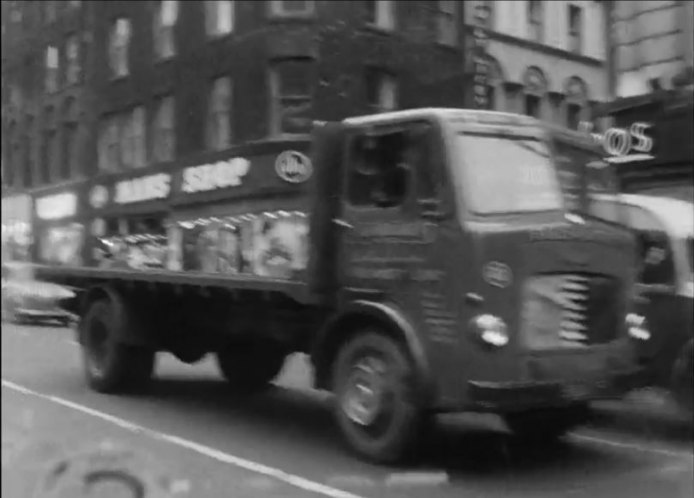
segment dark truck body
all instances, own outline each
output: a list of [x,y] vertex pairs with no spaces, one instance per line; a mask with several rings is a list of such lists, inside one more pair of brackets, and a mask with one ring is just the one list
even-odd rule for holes
[[[155,202],[168,219],[185,224],[204,216],[234,224],[250,213],[265,219],[296,213],[309,214],[306,265],[243,273],[262,264],[242,250],[237,274],[200,268],[182,258],[181,268],[118,269],[115,255],[99,268],[85,259],[82,265],[37,265],[36,272],[43,279],[83,289],[74,309],[82,318],[78,333],[87,353],[87,376],[95,389],[112,392],[140,371],[139,381],[151,372],[147,351],[167,350],[192,363],[211,351],[224,356],[219,365],[232,384],[248,388],[252,382],[242,377],[269,382],[277,369],[266,357],[282,359],[291,352],[308,352],[314,365],[316,386],[337,392],[336,417],[350,445],[365,457],[389,462],[405,455],[427,413],[468,410],[502,413],[514,430],[551,435],[576,423],[587,401],[623,393],[636,369],[628,320],[633,272],[633,239],[629,234],[597,219],[569,215],[561,202],[554,208],[477,214],[465,196],[485,200],[470,189],[466,169],[487,153],[484,138],[526,140],[517,151],[528,150],[552,171],[541,178],[555,185],[554,153],[535,151],[549,143],[546,130],[535,120],[515,115],[457,110],[426,109],[378,115],[318,126],[312,140],[283,141],[237,149],[226,157],[248,158],[250,166],[240,182],[227,179],[225,186],[204,194],[184,193],[185,170],[171,173],[170,192]],[[433,172],[434,196],[422,195],[422,181],[411,182],[397,205],[356,205],[362,190],[350,175],[371,175],[367,169],[353,171],[360,158],[353,150],[362,139],[383,143],[421,125],[426,132],[426,170]],[[388,409],[388,424],[379,436],[366,431]],[[276,161],[277,155],[287,151],[308,153],[312,162],[296,155],[297,162]],[[108,202],[99,202],[89,220],[109,214]],[[95,180],[90,187],[103,186],[112,199],[120,187]],[[397,375],[381,375],[388,364]],[[478,142],[467,143],[460,145],[466,134]],[[98,361],[97,351],[106,348],[104,359]]]

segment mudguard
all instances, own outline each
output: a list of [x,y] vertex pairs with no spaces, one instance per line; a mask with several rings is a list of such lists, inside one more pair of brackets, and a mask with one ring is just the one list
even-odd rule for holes
[[331,367],[343,338],[352,328],[348,325],[354,320],[361,320],[384,327],[387,331],[402,340],[414,364],[418,384],[415,390],[421,403],[425,406],[431,406],[435,398],[435,386],[431,368],[424,345],[420,339],[412,322],[402,310],[393,304],[364,300],[357,300],[349,303],[337,312],[320,331],[311,352],[311,359],[316,372],[315,379],[316,387],[322,389],[329,388]]

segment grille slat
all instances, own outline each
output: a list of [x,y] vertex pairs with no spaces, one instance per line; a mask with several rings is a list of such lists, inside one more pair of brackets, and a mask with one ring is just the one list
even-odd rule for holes
[[618,281],[603,275],[569,274],[541,274],[529,278],[526,288],[526,303],[523,314],[523,335],[526,345],[532,349],[579,348],[594,344],[604,343],[614,339],[618,329],[617,321]]

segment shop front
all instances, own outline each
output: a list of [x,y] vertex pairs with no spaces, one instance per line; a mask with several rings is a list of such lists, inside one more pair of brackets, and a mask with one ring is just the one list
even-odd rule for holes
[[36,196],[34,202],[34,223],[35,231],[34,258],[38,263],[65,266],[80,266],[84,264],[85,225],[84,220],[84,212],[81,202],[80,188],[63,189],[48,193],[44,193]]
[[31,256],[31,247],[33,243],[32,216],[32,200],[30,196],[26,194],[19,194],[2,198],[2,262],[19,261],[29,261]]
[[[602,114],[612,117],[613,127],[601,134],[593,134],[594,138],[601,144],[609,161],[615,165],[624,191],[633,193],[672,192],[672,196],[693,202],[694,170],[694,96],[691,90],[664,91],[617,101],[602,109]],[[589,125],[582,129],[591,132]]]
[[308,223],[306,191],[313,167],[306,154],[308,143],[292,141],[256,144],[220,153],[207,153],[176,165],[170,170],[93,183],[88,196],[92,217],[90,225],[90,265],[108,268],[155,269],[221,275],[245,274],[271,278],[291,278],[306,268],[308,256]]

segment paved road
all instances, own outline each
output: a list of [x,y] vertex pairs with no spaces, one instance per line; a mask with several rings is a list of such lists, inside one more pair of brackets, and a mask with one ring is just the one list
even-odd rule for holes
[[[103,396],[89,391],[82,380],[79,350],[69,330],[44,327],[24,327],[2,324],[2,387],[3,497],[24,498],[33,486],[56,486],[88,464],[59,465],[61,461],[82,451],[114,452],[119,448],[134,452],[138,456],[119,459],[130,463],[161,487],[168,486],[171,495],[201,498],[287,497],[394,498],[500,497],[681,498],[693,496],[694,465],[691,426],[663,414],[663,408],[637,402],[602,405],[596,425],[573,434],[565,444],[545,451],[520,446],[511,439],[494,417],[448,417],[441,420],[441,430],[417,468],[382,468],[360,462],[344,450],[331,423],[326,397],[307,388],[308,371],[300,358],[290,363],[275,390],[251,401],[231,398],[211,361],[188,367],[165,355],[158,364],[158,380],[148,394],[131,397]],[[93,497],[110,498],[105,488]]]

